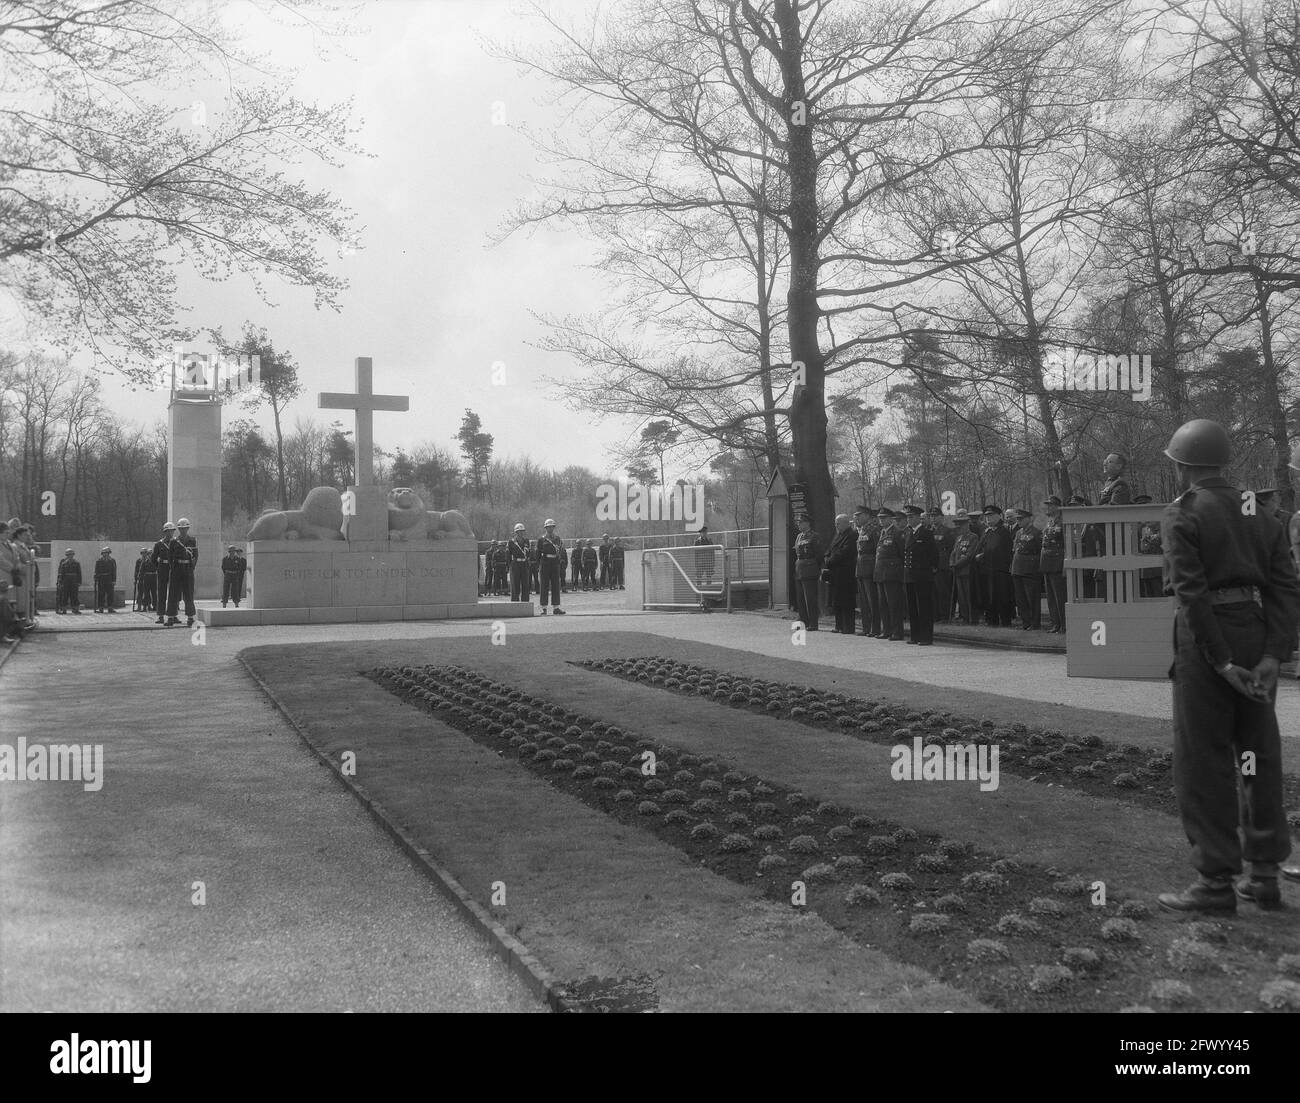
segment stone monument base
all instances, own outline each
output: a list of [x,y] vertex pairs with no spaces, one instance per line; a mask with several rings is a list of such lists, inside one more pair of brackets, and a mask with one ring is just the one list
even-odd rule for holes
[[207,604],[197,608],[197,620],[207,626],[222,627],[292,624],[355,623],[390,621],[416,621],[481,618],[492,620],[519,617],[532,617],[535,612],[532,602],[498,601],[398,606],[357,606],[291,607],[259,609],[242,605],[238,608]]

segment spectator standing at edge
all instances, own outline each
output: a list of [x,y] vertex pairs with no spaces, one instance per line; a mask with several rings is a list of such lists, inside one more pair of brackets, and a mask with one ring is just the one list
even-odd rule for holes
[[855,510],[854,519],[858,533],[856,550],[855,578],[857,586],[859,608],[862,622],[862,635],[874,637],[881,633],[880,611],[876,598],[874,579],[874,567],[879,528],[874,521],[868,506],[862,505]]
[[[1158,904],[1174,912],[1235,912],[1238,898],[1266,908],[1280,907],[1279,866],[1292,850],[1283,796],[1280,734],[1275,711],[1276,683],[1281,660],[1289,657],[1300,613],[1300,588],[1282,527],[1271,515],[1243,513],[1241,493],[1221,476],[1232,455],[1228,432],[1217,422],[1198,418],[1178,428],[1164,453],[1173,461],[1180,496],[1165,509],[1162,527],[1166,588],[1177,600],[1172,668],[1175,795],[1199,879],[1183,892],[1160,894]],[[1243,756],[1252,755],[1254,770],[1243,769]],[[1250,875],[1235,882],[1245,859]]]
[[1047,517],[1042,531],[1039,568],[1046,591],[1050,622],[1048,633],[1064,633],[1065,627],[1066,591],[1064,569],[1064,529],[1060,516],[1061,502],[1059,497],[1053,495],[1042,501]]
[[825,562],[826,581],[828,585],[830,603],[835,615],[835,627],[833,631],[840,634],[854,635],[857,592],[855,573],[857,559],[856,550],[858,532],[852,527],[849,515],[840,513],[835,519],[836,532],[827,551]]
[[813,528],[809,515],[803,514],[797,520],[799,531],[794,542],[796,589],[796,610],[807,631],[817,631],[820,612],[818,589],[823,556],[819,538]]
[[874,571],[878,597],[882,608],[882,632],[879,638],[897,642],[904,640],[903,628],[906,609],[903,557],[905,538],[905,526],[902,519],[904,515],[882,507],[877,516],[886,523],[878,538],[876,559]]

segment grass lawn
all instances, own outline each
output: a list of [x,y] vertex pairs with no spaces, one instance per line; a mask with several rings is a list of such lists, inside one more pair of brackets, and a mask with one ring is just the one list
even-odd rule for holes
[[[581,660],[664,653],[665,640],[632,632],[519,640],[493,648],[486,639],[257,648],[243,654],[317,744],[333,756],[355,751],[358,779],[486,905],[494,881],[506,882],[507,904],[499,916],[560,977],[650,977],[662,1009],[965,1010],[988,1006],[1028,1009],[1115,1009],[1128,1004],[1260,1010],[1259,990],[1281,979],[1277,959],[1300,949],[1289,915],[1254,912],[1202,928],[1164,917],[1139,921],[1136,942],[1112,943],[1100,933],[1124,900],[1140,900],[1189,880],[1185,842],[1174,818],[1153,808],[1004,774],[994,793],[968,784],[899,783],[890,779],[888,746],[585,669]],[[564,777],[487,731],[486,703],[472,694],[432,715],[362,675],[364,671],[430,665],[479,671],[496,684],[477,696],[526,693],[588,725],[594,720],[623,729],[627,749],[648,736],[666,756],[717,759],[717,777],[732,767],[771,788],[781,837],[740,856],[689,833],[704,818],[722,826],[732,807],[649,830],[631,803]],[[915,704],[930,687],[703,645],[672,643],[672,658],[755,678]],[[1154,748],[1169,745],[1166,724],[956,691],[943,693],[944,713],[1099,734]],[[839,827],[855,812],[873,824],[831,842],[826,821],[807,828],[824,853],[805,857],[786,852],[798,810],[786,804],[793,792],[840,806]],[[975,890],[943,919],[925,920],[964,878],[1002,860],[1003,886],[986,895]],[[843,904],[849,883],[875,884],[885,872],[908,873],[912,887],[864,908]],[[790,881],[838,856],[846,870],[809,879],[806,907],[790,907]],[[1106,883],[1105,908],[1052,890],[1072,878]],[[972,960],[966,944],[975,938],[1001,943],[1009,955]],[[767,855],[789,863],[759,876],[754,864]],[[1038,932],[1002,920],[1011,912],[1034,919]],[[933,855],[941,842],[950,847],[951,869]],[[1062,979],[1060,960],[1075,962],[1073,979]],[[1074,951],[1096,946],[1099,965]],[[903,843],[882,843],[886,828]]]

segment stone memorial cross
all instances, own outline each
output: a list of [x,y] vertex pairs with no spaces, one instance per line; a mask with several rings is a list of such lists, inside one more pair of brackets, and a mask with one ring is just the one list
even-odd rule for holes
[[318,395],[318,409],[349,409],[355,411],[355,480],[358,487],[373,486],[373,412],[378,411],[409,411],[409,396],[373,394],[373,371],[372,358],[359,356],[355,361],[356,381],[356,393],[323,392]]

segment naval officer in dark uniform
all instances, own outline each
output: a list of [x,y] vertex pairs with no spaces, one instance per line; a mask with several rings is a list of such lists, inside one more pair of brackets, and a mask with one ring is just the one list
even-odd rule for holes
[[[1181,817],[1199,879],[1183,892],[1160,895],[1159,905],[1174,912],[1234,912],[1239,898],[1266,908],[1281,905],[1277,873],[1292,849],[1283,798],[1280,735],[1274,706],[1279,665],[1289,656],[1300,612],[1300,589],[1284,531],[1276,518],[1260,513],[1244,514],[1241,492],[1221,476],[1231,452],[1227,431],[1217,422],[1197,418],[1176,430],[1165,453],[1175,464],[1179,497],[1165,509],[1162,525],[1166,590],[1177,599],[1173,665],[1174,785]],[[1250,874],[1233,885],[1245,858]]]
[[908,504],[905,508],[910,529],[904,539],[904,584],[907,607],[909,644],[928,646],[933,644],[935,574],[938,567],[938,554],[934,534],[927,523],[927,517],[919,506]]

